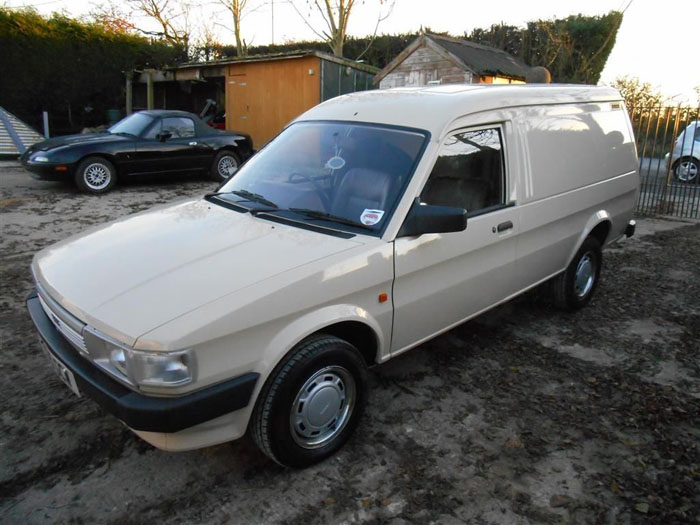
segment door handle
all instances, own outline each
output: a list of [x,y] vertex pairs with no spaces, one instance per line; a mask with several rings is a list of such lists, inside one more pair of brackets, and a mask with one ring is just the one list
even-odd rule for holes
[[500,233],[502,232],[513,228],[513,224],[510,220],[505,222],[501,223],[494,227],[492,231],[495,233],[497,232]]
[[189,142],[189,145],[192,146],[196,146],[197,144],[197,142],[196,141],[193,141]]

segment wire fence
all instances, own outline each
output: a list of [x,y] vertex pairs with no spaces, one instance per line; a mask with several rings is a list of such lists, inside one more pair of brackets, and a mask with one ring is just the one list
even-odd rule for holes
[[628,108],[636,139],[639,161],[641,188],[636,209],[638,213],[646,215],[665,215],[683,218],[700,218],[700,107],[674,106],[676,107],[656,106],[654,107],[636,107]]

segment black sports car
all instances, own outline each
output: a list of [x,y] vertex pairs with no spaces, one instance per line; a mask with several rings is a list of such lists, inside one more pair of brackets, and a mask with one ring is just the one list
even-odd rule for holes
[[74,180],[80,190],[90,193],[103,193],[109,191],[116,183],[118,178],[132,175],[159,174],[174,172],[205,172],[215,180],[222,181],[233,175],[242,163],[253,153],[252,142],[248,135],[213,129],[193,114],[181,111],[161,110],[149,110],[135,113],[121,120],[102,133],[82,134],[57,137],[34,144],[21,157],[22,165],[37,178],[44,180]]

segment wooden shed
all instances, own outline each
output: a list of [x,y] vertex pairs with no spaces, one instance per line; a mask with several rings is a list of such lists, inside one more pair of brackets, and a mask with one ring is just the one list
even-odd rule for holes
[[[283,129],[285,125],[302,113],[319,103],[339,95],[374,88],[373,80],[378,68],[317,51],[301,51],[281,54],[252,56],[201,63],[185,64],[162,71],[151,71],[141,72],[134,81],[151,85],[151,106],[167,109],[181,109],[196,112],[200,111],[207,97],[216,100],[226,111],[226,128],[250,134],[257,149],[261,147]],[[197,108],[189,107],[188,102],[195,100],[195,93],[198,104]],[[203,94],[208,87],[211,93],[208,97]]]
[[375,84],[382,88],[423,86],[430,84],[461,83],[524,83],[532,68],[504,51],[465,40],[425,33],[421,35],[375,76]]

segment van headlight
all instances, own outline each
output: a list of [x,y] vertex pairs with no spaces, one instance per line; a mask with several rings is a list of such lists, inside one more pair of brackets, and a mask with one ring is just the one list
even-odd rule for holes
[[182,386],[194,381],[195,361],[194,351],[186,350],[171,352],[149,352],[131,349],[91,327],[86,327],[83,332],[89,355],[93,362],[118,380],[131,386],[150,388]]
[[127,366],[136,384],[144,386],[177,386],[186,384],[193,380],[190,368],[192,357],[190,351],[183,351],[168,353],[149,353],[133,350],[125,353],[128,362]]

